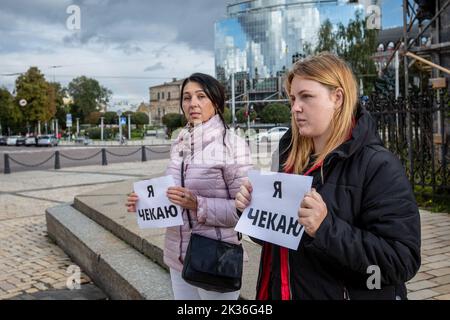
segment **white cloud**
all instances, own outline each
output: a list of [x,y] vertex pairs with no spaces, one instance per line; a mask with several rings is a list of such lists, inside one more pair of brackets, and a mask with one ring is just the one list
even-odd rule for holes
[[[130,2],[114,1],[98,1],[86,0],[57,2],[48,0],[32,1],[14,0],[2,0],[2,10],[0,14],[0,74],[24,72],[31,66],[38,66],[50,81],[56,80],[66,86],[75,77],[83,75],[96,78],[104,86],[112,90],[114,100],[123,99],[137,102],[149,100],[148,87],[176,78],[185,77],[194,72],[203,72],[214,75],[213,28],[214,16],[205,13],[205,0],[191,1],[134,1]],[[73,3],[81,6],[81,31],[73,31],[66,29],[66,6]],[[207,0],[209,12],[225,12],[225,1],[213,1]],[[12,91],[16,77],[0,76],[0,86],[5,86]],[[55,69],[51,66],[62,66]]]

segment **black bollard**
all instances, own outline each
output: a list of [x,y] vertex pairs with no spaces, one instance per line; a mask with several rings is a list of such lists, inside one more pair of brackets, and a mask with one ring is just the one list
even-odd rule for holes
[[102,148],[102,165],[105,166],[108,164],[107,162],[106,149],[104,148]]
[[9,161],[9,154],[6,154],[5,152],[4,157],[4,174],[9,174],[11,173]]
[[55,162],[54,169],[56,170],[61,169],[60,162],[60,153],[61,152],[57,151],[55,153]]
[[142,156],[141,158],[142,162],[146,162],[147,160],[146,156],[146,152],[145,148],[147,147],[143,146],[142,147]]

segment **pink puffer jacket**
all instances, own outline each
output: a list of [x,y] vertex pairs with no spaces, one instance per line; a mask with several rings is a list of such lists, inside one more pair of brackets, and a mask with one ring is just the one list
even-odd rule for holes
[[[220,116],[216,115],[208,121],[197,126],[190,132],[186,129],[182,130],[171,148],[171,159],[165,174],[173,176],[176,184],[181,186],[181,166],[184,158],[184,168],[185,186],[197,196],[198,206],[197,212],[191,212],[191,219],[193,227],[191,231],[215,239],[219,238],[215,226],[220,232],[223,241],[234,243],[240,243],[234,228],[239,218],[236,212],[234,199],[248,171],[252,166],[250,151],[244,140],[228,130],[225,137],[226,147],[223,143],[224,129]],[[169,267],[181,272],[186,251],[189,242],[191,230],[188,223],[187,211],[183,210],[184,226],[168,227],[166,231],[164,254],[164,261]]]

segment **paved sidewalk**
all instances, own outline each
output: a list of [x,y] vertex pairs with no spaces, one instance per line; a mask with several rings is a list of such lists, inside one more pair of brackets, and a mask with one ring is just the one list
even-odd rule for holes
[[[63,203],[73,201],[74,195],[88,192],[121,181],[133,179],[143,179],[154,173],[164,172],[168,159],[144,162],[112,164],[108,166],[91,166],[70,168],[59,170],[18,172],[8,175],[0,174],[0,299],[5,299],[24,294],[34,294],[39,291],[55,289],[67,289],[66,282],[73,273],[68,273],[68,267],[74,264],[64,252],[47,237],[45,215],[45,209]],[[91,283],[89,277],[81,271],[81,284]]]
[[[45,208],[73,200],[74,195],[88,192],[120,181],[145,179],[150,175],[164,172],[168,159],[143,162],[111,164],[107,166],[95,166],[75,167],[59,170],[18,172],[8,175],[0,175],[0,299],[6,299],[25,294],[35,294],[40,291],[60,289],[65,289],[67,280],[71,274],[67,272],[68,267],[74,264],[61,249],[52,243],[46,235]],[[422,265],[417,276],[408,283],[409,298],[414,300],[435,299],[450,300],[450,214],[432,214],[426,211],[421,211],[422,225]],[[90,279],[81,272],[81,283],[90,284]]]

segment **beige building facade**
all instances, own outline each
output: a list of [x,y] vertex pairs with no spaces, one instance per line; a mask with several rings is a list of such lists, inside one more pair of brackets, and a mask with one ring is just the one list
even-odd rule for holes
[[161,123],[161,120],[164,115],[170,113],[174,113],[181,114],[182,112],[179,105],[180,93],[181,87],[184,80],[173,79],[172,82],[165,83],[160,85],[149,87],[150,101],[150,110],[152,122],[157,123]]

